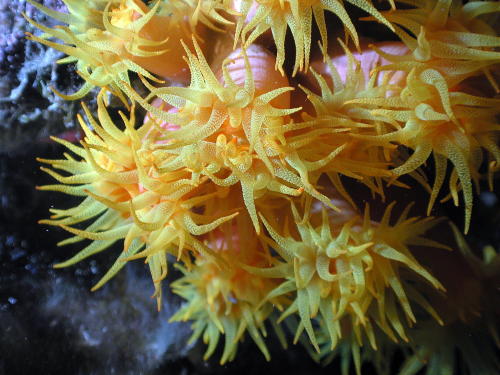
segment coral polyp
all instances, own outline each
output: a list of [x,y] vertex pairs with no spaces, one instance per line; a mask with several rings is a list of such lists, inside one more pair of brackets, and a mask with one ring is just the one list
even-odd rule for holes
[[400,165],[391,170],[397,176],[410,173],[424,164],[432,153],[435,161],[435,179],[432,187],[428,211],[429,215],[445,180],[448,160],[453,164],[453,171],[449,179],[449,191],[456,205],[459,205],[458,192],[463,191],[465,211],[465,232],[469,228],[471,219],[473,198],[472,183],[479,187],[480,169],[484,161],[483,150],[488,156],[488,165],[490,177],[500,160],[500,149],[498,145],[498,132],[500,128],[496,120],[499,113],[500,100],[475,96],[458,91],[442,92],[441,88],[446,89],[446,84],[435,86],[441,79],[435,70],[429,69],[420,72],[414,68],[407,77],[406,87],[402,89],[398,96],[389,101],[384,98],[356,99],[351,103],[374,105],[379,105],[372,112],[397,125],[395,131],[390,131],[385,134],[376,136],[362,135],[357,137],[381,143],[396,142],[412,149],[414,153]]
[[[81,6],[79,1],[65,0],[70,14],[65,14],[53,11],[33,2],[32,4],[48,15],[68,25],[51,29],[30,20],[28,21],[45,33],[40,37],[29,34],[30,38],[65,53],[68,57],[61,59],[59,63],[76,63],[77,71],[86,82],[76,93],[69,95],[59,93],[64,99],[73,100],[82,98],[94,87],[106,87],[119,95],[130,83],[129,72],[135,72],[157,83],[164,79],[182,81],[187,79],[181,54],[177,54],[182,39],[189,43],[192,35],[204,34],[201,25],[207,24],[213,28],[219,20],[224,20],[216,11],[215,6],[207,8],[193,2],[184,1],[168,2],[157,2],[150,8],[141,0],[112,1],[100,0],[93,1],[86,6]],[[187,17],[194,12],[199,15],[189,22]],[[55,38],[65,43],[52,42],[49,38]]]
[[[204,360],[212,356],[223,341],[220,364],[234,360],[245,337],[249,335],[266,360],[271,360],[268,336],[275,334],[285,349],[288,340],[302,343],[313,359],[324,363],[340,356],[343,375],[348,375],[351,358],[359,375],[364,362],[371,362],[380,374],[390,374],[392,354],[403,353],[401,374],[414,375],[429,358],[428,373],[449,373],[450,361],[437,358],[452,353],[427,343],[431,326],[440,332],[439,343],[449,343],[450,327],[475,325],[485,338],[498,334],[470,317],[482,313],[494,325],[493,309],[478,288],[494,294],[483,280],[498,281],[498,267],[480,265],[454,225],[444,225],[446,218],[431,216],[448,201],[465,208],[464,233],[474,229],[472,212],[475,192],[492,185],[500,165],[498,84],[495,78],[500,64],[500,37],[493,18],[500,12],[497,2],[440,0],[375,2],[364,0],[177,0],[95,0],[85,3],[65,0],[69,13],[58,13],[37,4],[38,10],[65,24],[52,28],[29,21],[44,33],[27,37],[67,54],[60,62],[74,64],[85,83],[75,94],[61,96],[66,99],[81,99],[97,87],[97,116],[83,103],[84,116],[77,116],[85,135],[80,144],[53,138],[69,150],[58,160],[39,159],[45,171],[59,183],[38,188],[83,197],[79,206],[65,209],[51,209],[52,216],[40,223],[60,227],[73,235],[58,245],[86,242],[81,251],[55,268],[70,266],[119,243],[121,248],[116,261],[92,290],[100,288],[131,260],[142,260],[148,265],[158,309],[172,263],[182,275],[167,286],[184,301],[170,320],[192,323],[191,343],[200,338],[207,344]],[[365,39],[368,26],[399,39],[393,42]],[[355,8],[377,24],[357,28]],[[473,292],[465,298],[458,297],[463,291],[470,280]],[[342,21],[327,25],[331,13]],[[488,369],[498,363],[488,357]],[[462,254],[471,264],[455,259]],[[119,112],[112,103],[123,105]]]
[[410,2],[417,7],[413,9],[401,9],[383,13],[386,18],[396,25],[396,33],[412,52],[409,56],[391,56],[380,51],[379,53],[394,63],[383,68],[392,70],[399,69],[410,70],[414,68],[421,70],[432,69],[440,73],[449,86],[453,87],[468,77],[484,74],[491,84],[499,91],[498,86],[491,74],[491,69],[500,63],[500,53],[496,50],[500,45],[500,40],[495,29],[480,17],[480,16],[500,12],[500,4],[491,1],[479,2],[470,2],[464,5],[456,1],[423,0],[418,2]]
[[191,269],[180,268],[184,276],[172,284],[173,291],[188,301],[170,320],[193,320],[193,334],[190,340],[194,342],[200,335],[208,346],[204,359],[211,356],[215,350],[221,334],[225,335],[225,344],[220,364],[235,359],[238,341],[248,332],[267,360],[270,360],[270,355],[263,338],[267,335],[265,323],[273,312],[273,305],[281,304],[287,300],[283,297],[276,297],[266,301],[267,294],[278,285],[274,279],[256,276],[244,268],[249,266],[258,267],[268,267],[270,254],[267,246],[264,242],[248,233],[250,221],[248,216],[242,215],[234,223],[224,224],[217,230],[208,235],[207,244],[227,263],[222,267],[203,255],[197,256]]
[[399,303],[408,323],[413,324],[416,320],[408,300],[414,299],[439,320],[429,303],[411,285],[403,285],[401,278],[402,268],[407,268],[437,289],[444,289],[438,281],[422,267],[409,251],[408,245],[429,245],[433,247],[444,247],[421,236],[436,223],[435,219],[408,218],[409,206],[394,224],[390,224],[391,212],[394,205],[390,204],[379,223],[372,223],[367,206],[363,216],[354,215],[343,223],[332,224],[325,208],[315,213],[307,211],[301,216],[293,205],[293,216],[299,234],[298,238],[283,236],[264,220],[273,242],[273,247],[279,252],[282,262],[270,269],[252,269],[256,274],[285,279],[283,283],[269,294],[274,297],[292,292],[297,294],[295,301],[289,306],[280,319],[295,313],[299,314],[301,321],[297,332],[297,336],[305,329],[313,345],[320,351],[311,319],[318,316],[328,332],[331,350],[335,348],[340,340],[346,333],[346,320],[354,333],[359,345],[363,345],[362,332],[368,337],[369,343],[373,348],[377,347],[374,331],[375,324],[395,341],[394,331],[403,339],[408,340],[397,311]]
[[[263,1],[241,0],[235,2],[237,11],[241,13],[238,20],[235,35],[236,40],[242,39],[245,45],[250,45],[261,35],[271,30],[277,50],[276,68],[284,75],[283,66],[285,59],[285,36],[289,27],[294,40],[296,57],[293,72],[293,76],[300,70],[308,70],[312,40],[311,42],[312,19],[315,19],[320,32],[323,45],[328,45],[327,30],[324,13],[327,11],[337,15],[355,44],[359,47],[359,40],[357,32],[341,1],[311,0],[273,0]],[[392,29],[391,25],[369,1],[365,0],[358,1],[353,0],[346,1],[362,9],[373,16],[380,22]]]
[[[315,138],[324,145],[329,145],[322,148],[326,151],[333,148],[341,150],[336,156],[321,165],[320,171],[325,171],[340,194],[346,199],[352,202],[351,198],[342,185],[340,175],[349,176],[365,184],[373,191],[383,195],[383,189],[380,184],[381,180],[392,176],[389,167],[391,163],[389,157],[395,146],[389,142],[383,143],[371,142],[370,136],[377,137],[387,126],[383,118],[372,112],[377,106],[360,106],[355,100],[377,98],[383,101],[391,95],[392,87],[390,80],[393,74],[387,74],[379,83],[377,74],[373,75],[370,80],[366,82],[360,63],[344,44],[340,42],[347,58],[346,77],[342,80],[338,71],[329,56],[325,53],[327,74],[320,74],[311,68],[311,73],[320,91],[316,93],[306,87],[301,86],[312,106],[313,113],[303,113],[303,125],[306,130],[295,138],[312,138],[312,134],[318,134]],[[313,156],[321,150],[317,143],[311,143],[300,148],[300,156],[305,160],[311,160]]]
[[[164,132],[162,139],[167,143],[156,146],[157,152],[166,162],[159,165],[160,169],[172,173],[182,167],[193,171],[193,183],[197,183],[201,177],[208,177],[215,185],[224,186],[240,185],[244,201],[257,233],[260,229],[254,199],[268,191],[277,192],[292,196],[300,195],[302,190],[329,205],[329,199],[321,194],[311,185],[307,173],[300,168],[301,161],[295,156],[293,148],[287,142],[287,133],[295,129],[288,116],[301,108],[275,108],[270,101],[291,90],[291,87],[278,87],[270,91],[257,95],[250,64],[244,50],[242,52],[245,63],[245,79],[243,87],[234,82],[227,65],[229,61],[224,62],[223,69],[224,84],[218,81],[195,41],[196,55],[186,49],[192,78],[190,86],[185,88],[179,87],[154,88],[150,86],[151,93],[145,100],[137,96],[132,97],[158,118],[178,129]],[[147,102],[152,97],[158,97],[178,109],[175,113],[162,111]]]
[[[185,249],[208,254],[209,250],[195,237],[210,231],[223,222],[232,219],[237,213],[211,220],[192,212],[193,207],[202,208],[205,201],[212,199],[218,192],[205,184],[193,187],[190,171],[158,174],[152,147],[154,143],[153,121],[148,122],[136,130],[132,108],[130,119],[121,114],[126,129],[122,132],[111,120],[105,106],[103,95],[99,95],[99,123],[94,120],[88,109],[84,107],[93,130],[80,118],[80,122],[85,133],[81,148],[60,139],[53,138],[68,148],[78,159],[67,153],[62,160],[39,160],[50,165],[53,169],[41,168],[62,184],[41,186],[40,190],[55,190],[68,194],[86,197],[79,206],[66,210],[54,209],[52,219],[40,221],[44,224],[60,226],[76,236],[61,242],[60,246],[88,239],[94,241],[72,258],[55,266],[66,267],[104,250],[118,240],[124,240],[123,251],[109,271],[93,289],[99,288],[122,268],[128,260],[145,257],[151,271],[159,306],[161,301],[161,281],[167,276],[167,254],[189,261]],[[90,220],[94,221],[84,229],[77,229],[72,226]],[[52,169],[61,170],[70,174],[64,177]],[[195,217],[201,217],[204,223],[197,223]]]

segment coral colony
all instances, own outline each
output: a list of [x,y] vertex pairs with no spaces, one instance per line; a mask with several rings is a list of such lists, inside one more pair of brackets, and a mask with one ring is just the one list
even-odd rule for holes
[[[472,374],[498,374],[498,304],[499,258],[491,246],[484,250],[484,259],[475,255],[463,238],[472,223],[474,191],[483,180],[492,187],[494,174],[500,166],[498,82],[494,78],[500,64],[500,40],[494,22],[500,11],[497,1],[403,0],[374,2],[367,0],[154,0],[64,0],[68,13],[56,12],[30,0],[31,5],[61,23],[53,29],[29,20],[43,34],[26,36],[66,54],[58,63],[73,63],[85,83],[74,93],[55,92],[67,100],[83,99],[97,92],[97,114],[82,103],[85,117],[78,117],[85,136],[79,145],[54,137],[69,150],[61,160],[39,160],[58,183],[38,188],[82,197],[81,204],[70,209],[51,209],[52,216],[40,223],[61,227],[73,235],[58,245],[88,241],[76,255],[54,267],[72,265],[119,242],[124,247],[114,264],[92,290],[100,288],[131,260],[143,260],[149,267],[159,309],[162,297],[162,284],[172,264],[184,274],[169,287],[186,301],[171,320],[192,322],[192,342],[201,337],[208,347],[204,358],[210,357],[223,340],[221,364],[236,358],[238,343],[249,335],[267,360],[271,360],[265,337],[276,334],[286,349],[287,341],[300,342],[317,361],[328,361],[339,355],[345,375],[351,360],[358,375],[365,360],[382,373],[388,373],[388,353],[401,350],[404,354],[399,374],[413,375],[425,368],[428,374],[457,374],[459,365]],[[377,22],[400,41],[370,45],[357,33],[350,12],[364,12],[363,22]],[[411,205],[386,191],[404,191],[418,184],[426,191],[427,216],[414,217]],[[443,219],[430,216],[433,207],[448,199],[464,209],[464,227],[456,228]],[[345,186],[353,181],[367,190],[383,209],[377,212]],[[108,102],[113,95],[128,109],[113,121]],[[456,240],[441,241],[432,231],[438,226]],[[365,56],[376,58],[367,66]],[[463,294],[473,284],[474,293]]]

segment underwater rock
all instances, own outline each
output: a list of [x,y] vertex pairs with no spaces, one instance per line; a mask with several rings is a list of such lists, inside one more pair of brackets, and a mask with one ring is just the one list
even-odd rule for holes
[[[72,90],[78,85],[79,79],[71,65],[58,65],[54,62],[62,57],[61,53],[29,40],[24,37],[27,31],[35,32],[22,15],[22,11],[30,18],[49,25],[54,23],[24,0],[15,1],[1,0],[0,5],[0,150],[12,150],[24,141],[35,138],[47,137],[51,134],[57,134],[75,125],[75,115],[78,108],[78,103],[72,102],[66,102],[54,94],[50,87],[55,85],[60,91]],[[42,3],[52,9],[61,10],[65,8],[62,0],[46,0]]]

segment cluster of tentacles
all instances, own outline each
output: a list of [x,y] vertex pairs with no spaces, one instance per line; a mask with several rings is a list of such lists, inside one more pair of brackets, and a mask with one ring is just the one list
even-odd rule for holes
[[[209,0],[148,1],[134,0],[64,1],[69,13],[58,13],[30,1],[41,11],[63,23],[53,29],[29,21],[45,33],[27,37],[68,54],[60,63],[74,63],[86,83],[74,94],[58,93],[65,99],[80,99],[97,89],[97,117],[83,104],[84,117],[78,116],[85,136],[79,145],[54,138],[69,150],[61,160],[39,160],[52,168],[42,168],[60,183],[39,188],[83,197],[80,205],[67,209],[52,209],[52,217],[41,223],[58,226],[74,235],[58,245],[88,241],[79,253],[55,267],[68,267],[119,242],[124,245],[114,264],[93,289],[101,287],[130,261],[143,258],[151,273],[159,309],[170,262],[184,274],[168,286],[186,302],[171,320],[193,321],[193,341],[201,336],[208,347],[205,359],[214,353],[220,338],[224,336],[221,364],[234,359],[239,342],[248,334],[269,361],[270,357],[265,339],[271,327],[285,347],[290,333],[320,362],[341,355],[345,372],[352,357],[358,374],[364,361],[371,361],[380,373],[390,372],[380,359],[402,347],[409,354],[400,374],[416,374],[428,359],[428,373],[455,365],[453,359],[441,356],[442,347],[425,339],[435,328],[444,332],[457,324],[480,324],[486,337],[496,337],[495,305],[490,302],[499,292],[487,282],[498,283],[498,256],[490,250],[484,264],[469,250],[459,230],[429,215],[444,189],[443,201],[450,199],[465,208],[465,234],[471,225],[474,185],[478,191],[485,179],[491,188],[500,163],[499,131],[500,99],[486,93],[499,91],[495,75],[500,65],[500,39],[489,16],[500,14],[497,2],[437,0],[387,2],[383,11],[369,0],[362,1],[290,0],[251,1]],[[400,38],[391,50],[376,42],[368,53],[349,13],[353,4]],[[480,292],[474,301],[455,301],[459,280],[477,284]],[[420,206],[414,209],[403,193],[418,184],[429,196],[409,195]],[[111,95],[118,96],[128,113],[116,112],[108,102]],[[489,357],[481,363],[488,371],[498,365],[493,344]],[[346,31],[346,42],[330,37],[339,27]],[[285,47],[295,50],[295,62],[288,67]],[[318,49],[312,41],[314,19],[321,42]],[[472,369],[477,358],[468,357],[465,364]],[[322,59],[310,64],[313,49]],[[473,80],[481,80],[488,88],[478,89]],[[443,231],[452,234],[456,241],[444,240]],[[477,323],[476,314],[482,314],[488,322]],[[376,57],[367,69],[366,58]],[[293,41],[284,40],[289,29]],[[418,210],[424,200],[427,211]]]

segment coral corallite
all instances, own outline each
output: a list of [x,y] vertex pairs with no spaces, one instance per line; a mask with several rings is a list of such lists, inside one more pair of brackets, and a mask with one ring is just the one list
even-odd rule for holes
[[[153,296],[161,308],[162,291],[171,263],[183,274],[168,287],[185,301],[170,320],[192,322],[192,343],[201,337],[208,346],[204,358],[209,359],[222,340],[221,364],[235,359],[240,343],[249,335],[266,360],[271,360],[268,335],[276,335],[286,351],[287,341],[300,342],[316,361],[326,361],[340,355],[344,375],[352,356],[357,375],[361,374],[363,361],[371,361],[382,375],[383,354],[400,350],[407,357],[400,374],[415,374],[424,352],[431,366],[450,364],[437,358],[442,351],[422,341],[435,326],[446,343],[451,325],[459,323],[450,306],[458,306],[456,289],[471,267],[476,271],[470,280],[491,292],[485,280],[497,280],[498,267],[478,265],[456,227],[445,225],[446,219],[429,216],[440,203],[451,199],[458,206],[463,195],[465,234],[471,227],[474,190],[486,185],[491,189],[500,164],[499,131],[500,100],[489,93],[499,89],[495,77],[500,65],[500,38],[493,22],[500,10],[496,1],[425,0],[373,1],[363,0],[190,0],[166,1],[119,0],[65,1],[68,13],[58,13],[31,1],[40,11],[64,24],[52,29],[30,20],[43,34],[26,36],[67,54],[59,63],[74,63],[85,84],[74,94],[59,96],[71,100],[96,95],[97,115],[82,102],[84,116],[77,116],[85,136],[79,145],[53,137],[68,150],[59,160],[39,159],[43,170],[59,182],[38,188],[83,197],[80,204],[70,209],[51,209],[52,216],[40,223],[61,227],[73,235],[58,245],[86,242],[81,251],[55,268],[70,266],[119,243],[122,249],[113,265],[92,290],[100,288],[131,260],[143,260],[151,272]],[[363,20],[377,21],[376,27],[400,39],[393,55],[374,41],[371,52],[363,54],[363,29],[353,17],[353,10],[364,13]],[[496,324],[487,300],[468,298],[456,310],[488,314],[488,324]],[[453,276],[443,272],[445,254],[467,255]],[[484,327],[465,316],[460,325]],[[489,86],[483,91],[470,83],[477,79]],[[473,361],[467,356],[466,371],[473,371]],[[496,334],[494,329],[480,334],[488,337]],[[364,60],[376,56],[374,67]],[[332,58],[326,51],[339,51]],[[118,112],[112,102],[123,106]]]

